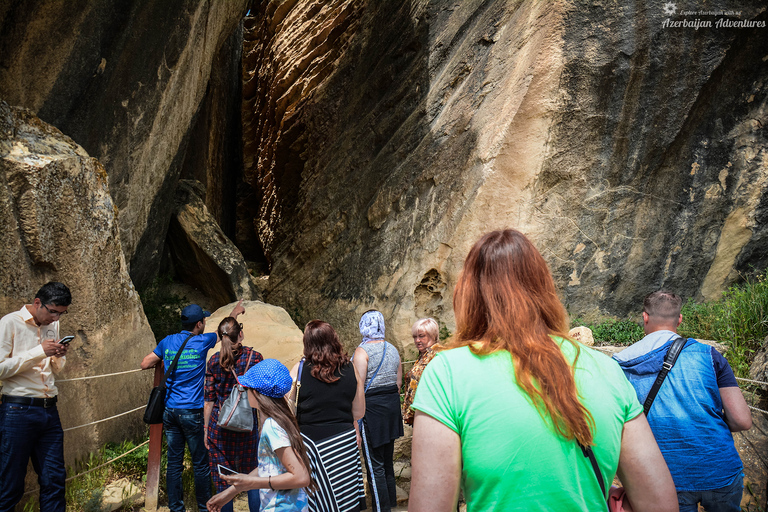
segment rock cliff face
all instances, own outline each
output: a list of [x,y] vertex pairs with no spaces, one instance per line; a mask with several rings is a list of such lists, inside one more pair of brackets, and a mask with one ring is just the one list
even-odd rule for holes
[[[39,2],[2,2],[0,8],[0,97],[10,104],[29,108],[45,121],[64,131],[105,165],[114,202],[120,212],[120,238],[135,284],[140,287],[156,276],[172,208],[174,191],[184,161],[188,143],[193,138],[199,156],[217,170],[217,155],[227,155],[225,148],[209,158],[201,148],[208,144],[207,137],[193,137],[192,127],[199,111],[204,110],[203,126],[217,128],[217,100],[211,99],[200,109],[209,87],[236,99],[238,66],[227,65],[225,41],[236,32],[249,0],[214,2],[183,0],[125,2],[118,0],[79,0],[73,3],[49,0]],[[222,87],[217,80],[211,80],[213,61],[217,63],[215,78],[226,68],[235,72]],[[228,54],[239,60],[239,43]],[[239,168],[239,157],[230,161]],[[188,163],[189,172],[194,174],[194,166]],[[218,140],[215,134],[210,137],[215,145]],[[227,183],[217,176],[216,183]]]
[[[466,252],[482,232],[511,225],[528,233],[548,260],[570,312],[623,315],[638,309],[643,294],[663,286],[688,296],[714,298],[742,272],[765,267],[768,206],[766,156],[767,29],[673,28],[665,20],[688,20],[683,13],[667,16],[660,3],[642,2],[630,6],[599,0],[588,5],[566,2],[370,2],[341,0],[334,2],[261,2],[259,13],[246,24],[244,64],[254,78],[244,85],[244,158],[246,179],[258,194],[258,233],[272,265],[267,301],[284,306],[302,321],[319,314],[340,328],[348,345],[355,342],[358,315],[371,307],[382,308],[396,342],[408,340],[408,327],[419,315],[434,314],[452,330],[451,293]],[[726,2],[717,9],[740,11],[739,19],[765,23],[766,9]]]
[[72,292],[73,301],[68,314],[61,319],[61,334],[74,335],[64,371],[56,378],[60,394],[59,409],[64,429],[89,425],[65,432],[65,454],[68,464],[109,442],[136,437],[146,431],[140,410],[117,419],[95,424],[89,424],[145,405],[152,376],[150,372],[131,373],[104,378],[63,382],[59,380],[102,375],[136,369],[142,357],[155,348],[154,337],[144,316],[139,298],[130,279],[121,247],[114,203],[110,195],[104,168],[69,138],[24,110],[12,108],[0,101],[0,231],[4,235],[0,249],[0,310],[5,314],[31,302],[38,288],[47,281],[58,280],[68,285]]

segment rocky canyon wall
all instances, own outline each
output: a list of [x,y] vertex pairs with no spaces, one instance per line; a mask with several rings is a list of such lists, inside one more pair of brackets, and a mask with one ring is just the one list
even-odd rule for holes
[[667,15],[660,3],[494,1],[436,2],[337,2],[264,2],[246,25],[244,55],[245,73],[243,116],[245,178],[258,196],[255,226],[272,266],[266,300],[286,307],[300,322],[319,315],[340,328],[348,345],[355,344],[358,315],[373,306],[383,310],[394,342],[408,343],[409,326],[418,316],[435,315],[452,330],[451,293],[466,252],[482,232],[510,225],[529,234],[551,265],[563,299],[572,313],[624,315],[637,310],[644,294],[660,287],[672,288],[689,297],[713,299],[742,273],[766,267],[766,145],[766,92],[768,44],[765,9],[724,2],[718,9],[740,11],[730,18],[758,23],[750,28],[692,28],[669,23],[689,19],[681,12]]
[[[227,107],[227,99],[238,113],[240,37],[236,34],[249,0],[206,1],[184,0],[122,2],[118,0],[46,0],[38,2],[0,2],[0,97],[12,105],[28,108],[43,120],[62,130],[102,163],[107,171],[110,190],[118,209],[121,244],[134,282],[140,288],[157,275],[172,209],[176,185],[183,168],[190,177],[206,177],[211,186],[210,208],[224,225],[234,224],[234,200],[230,215],[217,210],[223,193],[216,185],[229,183],[222,175],[207,176],[207,171],[225,168],[219,158],[225,158],[233,167],[225,174],[239,176],[239,142],[232,148],[221,139],[239,137],[239,128],[228,128],[225,119],[240,121]],[[201,111],[203,135],[193,128]],[[204,150],[209,143],[218,149],[213,156]],[[190,140],[195,151],[187,158]],[[209,164],[202,170],[197,160]]]

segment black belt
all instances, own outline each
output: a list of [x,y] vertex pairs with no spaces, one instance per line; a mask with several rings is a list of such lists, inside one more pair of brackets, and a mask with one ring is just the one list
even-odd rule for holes
[[40,406],[46,408],[55,407],[57,400],[57,396],[46,398],[40,398],[6,395],[2,395],[2,403],[11,403],[35,406]]

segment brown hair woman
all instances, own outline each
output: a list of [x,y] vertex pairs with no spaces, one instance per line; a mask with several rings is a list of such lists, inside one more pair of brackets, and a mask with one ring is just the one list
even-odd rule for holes
[[302,363],[297,363],[291,371],[293,380],[300,378],[301,386],[298,395],[296,416],[306,448],[310,456],[312,475],[318,490],[309,497],[309,512],[356,512],[365,508],[365,498],[361,466],[354,421],[362,418],[365,412],[365,398],[362,379],[357,373],[332,326],[324,321],[312,320],[305,327],[303,340],[305,357]]
[[438,353],[424,371],[414,403],[413,476],[408,510],[454,511],[460,486],[463,490],[469,510],[522,510],[589,511],[606,509],[606,500],[593,467],[581,447],[592,447],[603,481],[610,483],[617,470],[636,511],[674,511],[675,495],[672,480],[632,388],[614,360],[567,338],[567,315],[558,298],[550,271],[539,252],[523,234],[511,229],[487,233],[471,248],[453,294],[457,333],[453,349]]
[[[228,486],[219,473],[218,466],[222,465],[240,473],[249,473],[258,466],[257,449],[259,437],[257,414],[254,410],[254,429],[250,432],[237,432],[224,429],[218,425],[220,407],[229,396],[236,382],[233,370],[240,378],[249,368],[263,360],[262,354],[243,344],[244,336],[241,324],[231,317],[226,317],[220,323],[217,330],[221,343],[220,351],[214,354],[207,363],[205,386],[204,423],[206,431],[205,444],[209,451],[210,466],[216,492],[223,492]],[[259,511],[259,500],[258,491],[250,491],[248,495],[250,512]],[[230,501],[222,506],[223,512],[232,512],[234,504]]]

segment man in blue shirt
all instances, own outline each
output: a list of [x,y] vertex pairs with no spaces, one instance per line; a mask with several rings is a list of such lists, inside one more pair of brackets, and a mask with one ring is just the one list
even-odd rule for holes
[[[204,405],[204,382],[207,352],[217,344],[217,333],[205,333],[205,318],[211,314],[195,303],[183,308],[181,315],[182,332],[165,337],[142,361],[141,366],[143,370],[153,367],[162,360],[166,369],[170,367],[176,353],[187,340],[174,372],[167,379],[166,406],[163,418],[168,450],[166,481],[170,512],[184,512],[182,477],[185,442],[189,448],[193,465],[196,497],[199,511],[207,511],[206,504],[211,496],[211,479],[208,454],[205,444],[203,409]],[[229,316],[236,317],[245,312],[240,300]]]
[[[688,338],[674,366],[665,379],[648,413],[649,423],[674,480],[681,512],[697,512],[699,502],[710,512],[727,511],[739,512],[743,489],[743,466],[730,433],[751,428],[751,412],[739,388],[731,368],[723,356],[713,347]],[[682,299],[673,293],[658,291],[645,297],[643,316],[646,337],[614,356],[637,392],[640,403],[644,402],[661,368],[669,347],[678,336],[676,332],[682,321]]]

